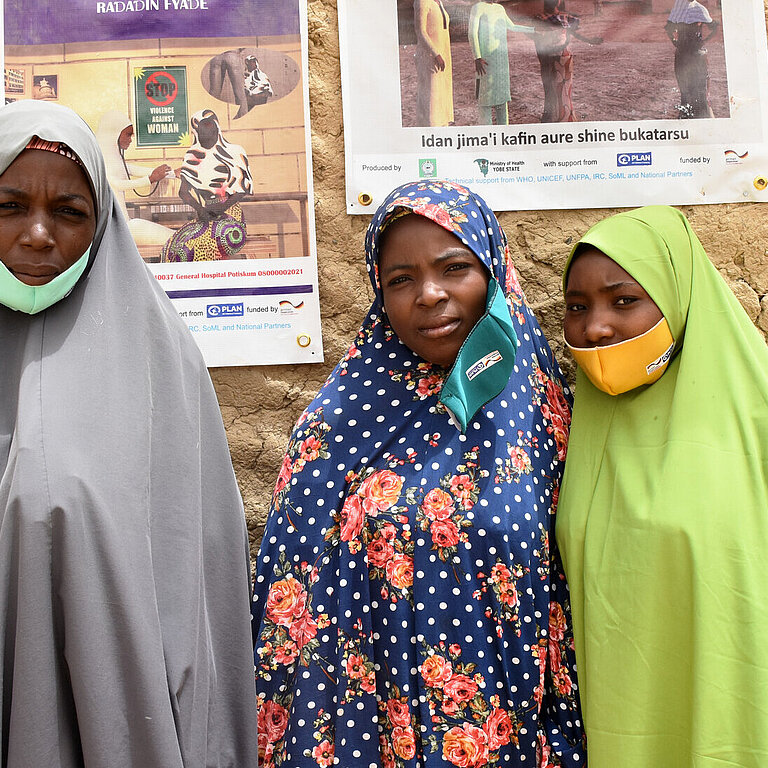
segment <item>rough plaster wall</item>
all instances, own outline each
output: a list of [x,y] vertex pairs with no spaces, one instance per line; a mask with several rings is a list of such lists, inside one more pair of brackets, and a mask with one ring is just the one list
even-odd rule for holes
[[[272,490],[292,426],[350,343],[372,298],[362,258],[362,241],[369,217],[349,216],[345,213],[343,134],[336,0],[309,0],[309,78],[314,161],[315,206],[320,289],[325,355],[325,364],[217,369],[211,371],[218,393],[253,540],[260,538]],[[614,211],[592,210],[504,213],[499,218],[507,233],[527,296],[568,372],[573,373],[559,343],[561,315],[559,284],[561,271],[570,244],[595,222]],[[768,336],[768,208],[759,204],[692,206],[683,208],[711,258],[719,268],[754,321]]]

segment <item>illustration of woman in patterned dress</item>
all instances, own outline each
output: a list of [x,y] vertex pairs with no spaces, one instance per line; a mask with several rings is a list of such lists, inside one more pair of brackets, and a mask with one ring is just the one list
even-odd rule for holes
[[245,150],[240,146],[227,141],[222,134],[216,114],[207,108],[194,114],[191,119],[193,143],[186,153],[180,173],[181,181],[179,197],[196,210],[196,219],[180,227],[164,245],[161,254],[161,261],[184,262],[233,258],[245,244],[246,228],[240,203],[252,190],[252,180]]
[[332,765],[397,768],[487,768],[498,765],[575,766],[586,764],[575,674],[568,593],[554,542],[555,511],[570,422],[570,395],[559,368],[520,287],[503,232],[488,206],[468,189],[449,182],[413,182],[393,191],[374,215],[366,237],[366,258],[376,298],[349,350],[297,422],[279,475],[258,560],[253,607],[260,766],[326,768]]

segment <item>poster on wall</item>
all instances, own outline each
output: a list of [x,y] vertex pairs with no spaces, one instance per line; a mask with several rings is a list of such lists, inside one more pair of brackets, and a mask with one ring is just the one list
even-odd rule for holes
[[93,128],[104,154],[108,175],[143,259],[188,324],[209,366],[321,362],[323,358],[318,294],[308,113],[306,0],[70,0],[66,4],[44,0],[5,0],[5,101],[27,98],[54,100],[77,111]]
[[398,184],[416,179],[444,178],[473,187],[498,211],[760,201],[768,200],[768,63],[763,0],[389,0],[338,0],[345,138],[347,204],[349,213],[368,213]]

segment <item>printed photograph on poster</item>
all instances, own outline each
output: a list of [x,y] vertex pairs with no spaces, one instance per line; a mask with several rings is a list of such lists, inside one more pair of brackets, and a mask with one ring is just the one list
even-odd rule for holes
[[22,95],[25,91],[25,70],[23,69],[4,67],[4,87],[6,95]]
[[483,192],[497,210],[641,205],[649,202],[690,203],[762,200],[766,194],[753,182],[768,171],[766,140],[768,102],[764,10],[759,0],[403,0],[381,5],[369,0],[339,0],[348,202],[348,211],[363,214],[397,184],[415,178],[441,178],[488,187]]
[[730,111],[720,3],[715,1],[669,0],[665,3],[651,0],[542,0],[455,2],[448,0],[399,0],[397,8],[402,126],[493,125],[596,121],[623,121],[729,117]]
[[306,0],[186,0],[182,2],[75,2],[48,8],[48,23],[41,25],[22,0],[5,0],[5,80],[23,84],[25,70],[31,75],[31,98],[53,99],[77,111],[94,130],[104,155],[109,179],[142,257],[193,331],[209,366],[322,362],[322,347],[317,284],[306,78]]

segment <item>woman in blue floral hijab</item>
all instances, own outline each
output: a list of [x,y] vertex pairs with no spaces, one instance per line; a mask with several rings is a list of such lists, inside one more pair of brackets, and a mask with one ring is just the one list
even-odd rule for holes
[[[555,359],[521,291],[498,220],[478,196],[451,182],[410,183],[392,192],[373,217],[366,239],[367,265],[376,298],[353,344],[296,425],[279,475],[258,562],[254,608],[260,766],[478,768],[500,765],[573,766],[586,765],[575,675],[568,595],[553,534],[555,509],[570,420],[569,394]],[[446,368],[415,353],[395,334],[394,291],[410,291],[420,278],[409,261],[406,222],[447,246],[435,261],[448,281],[463,280],[467,268],[483,275],[480,315]],[[451,317],[426,323],[426,356],[453,327]],[[412,252],[430,249],[417,239]],[[448,302],[438,292],[434,305]]]

